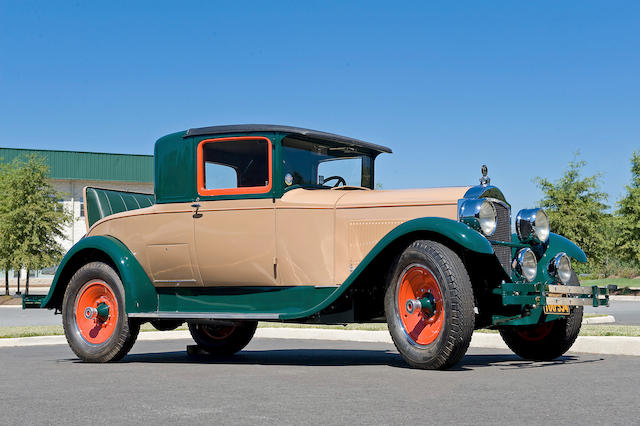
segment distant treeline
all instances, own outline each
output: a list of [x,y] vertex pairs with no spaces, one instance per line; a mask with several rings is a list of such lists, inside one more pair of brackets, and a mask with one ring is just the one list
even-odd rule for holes
[[545,193],[541,205],[549,215],[552,232],[560,234],[573,241],[587,253],[588,261],[586,265],[573,265],[577,271],[613,276],[629,277],[640,275],[640,155],[635,150],[630,160],[631,166],[631,182],[626,186],[623,198],[614,205],[613,213],[610,213],[610,206],[606,204],[609,196],[600,189],[601,174],[583,177],[581,174],[586,162],[577,160],[571,161],[560,179],[554,182],[542,177],[536,178],[537,186]]

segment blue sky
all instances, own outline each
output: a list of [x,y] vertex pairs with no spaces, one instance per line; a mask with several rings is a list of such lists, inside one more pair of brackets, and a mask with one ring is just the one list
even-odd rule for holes
[[165,133],[207,125],[241,123],[271,123],[295,125],[344,134],[392,147],[395,154],[379,156],[376,180],[388,188],[477,184],[482,163],[488,164],[492,182],[502,188],[515,209],[534,205],[541,196],[533,181],[535,175],[556,179],[577,150],[588,163],[585,173],[603,172],[603,188],[615,203],[629,180],[629,159],[634,149],[640,149],[640,3],[631,1],[493,2],[221,2],[37,2],[0,0],[0,146],[152,154],[154,141]]

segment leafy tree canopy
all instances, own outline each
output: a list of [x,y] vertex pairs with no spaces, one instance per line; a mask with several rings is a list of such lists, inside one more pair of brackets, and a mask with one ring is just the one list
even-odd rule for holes
[[0,188],[1,199],[0,206],[0,233],[3,238],[2,250],[3,256],[14,268],[25,267],[32,270],[54,265],[59,262],[64,251],[59,242],[64,241],[63,226],[71,221],[70,214],[64,211],[59,201],[63,196],[52,187],[48,180],[49,169],[42,158],[32,155],[24,159],[16,158],[13,162],[3,165],[1,169]]
[[618,231],[616,241],[619,254],[624,260],[632,262],[636,265],[640,264],[640,155],[634,151],[631,160],[631,184],[626,186],[626,194],[618,203],[618,209],[616,212],[618,216]]
[[588,257],[590,266],[598,268],[606,263],[611,244],[610,243],[612,216],[606,213],[608,207],[605,203],[608,195],[600,190],[600,174],[585,177],[581,176],[582,170],[587,162],[575,160],[571,161],[559,180],[552,182],[545,178],[537,177],[535,181],[544,194],[541,205],[549,215],[551,231],[562,235],[571,240],[584,250]]

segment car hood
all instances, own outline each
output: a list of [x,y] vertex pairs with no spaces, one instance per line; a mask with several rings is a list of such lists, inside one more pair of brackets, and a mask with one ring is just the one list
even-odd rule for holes
[[337,200],[336,208],[380,207],[412,206],[443,205],[457,204],[458,199],[463,197],[470,187],[446,187],[419,189],[389,190],[375,190],[371,191],[361,190],[338,190],[332,192],[342,192],[345,194]]

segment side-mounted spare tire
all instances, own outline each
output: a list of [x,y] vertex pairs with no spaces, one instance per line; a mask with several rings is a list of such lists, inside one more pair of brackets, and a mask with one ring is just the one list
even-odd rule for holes
[[137,321],[129,320],[125,310],[125,293],[121,279],[112,267],[102,262],[91,262],[80,268],[72,277],[65,291],[62,307],[63,325],[66,338],[73,352],[81,359],[88,362],[104,362],[117,361],[126,355],[132,347],[137,337],[140,326]]
[[451,367],[461,360],[469,346],[473,332],[475,320],[473,290],[466,268],[457,254],[446,246],[437,242],[426,240],[420,240],[413,243],[402,252],[392,269],[384,301],[387,324],[395,346],[408,364],[415,368],[428,369],[442,369]]

